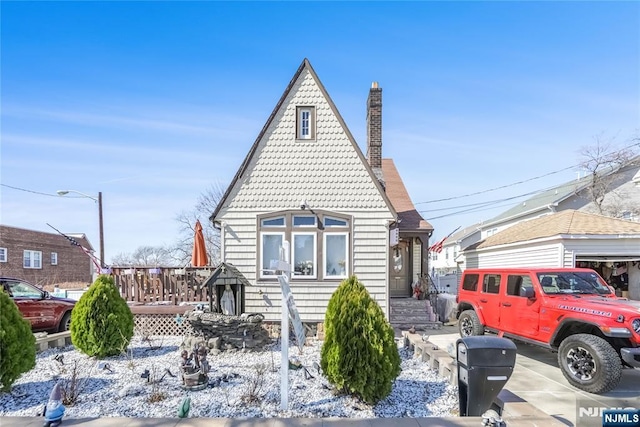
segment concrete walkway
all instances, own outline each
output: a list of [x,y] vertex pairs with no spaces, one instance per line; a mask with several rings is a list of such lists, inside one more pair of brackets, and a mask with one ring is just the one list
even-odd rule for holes
[[[94,427],[252,427],[386,427],[478,427],[482,426],[482,419],[478,417],[456,417],[435,418],[377,418],[373,419],[317,418],[243,419],[208,418],[189,418],[185,419],[173,418],[100,418],[64,419],[61,427],[71,426]],[[0,427],[42,427],[44,421],[42,417],[0,417]],[[537,418],[525,417],[505,420],[508,426],[523,427],[532,427],[536,426],[545,427],[554,426],[547,417]]]

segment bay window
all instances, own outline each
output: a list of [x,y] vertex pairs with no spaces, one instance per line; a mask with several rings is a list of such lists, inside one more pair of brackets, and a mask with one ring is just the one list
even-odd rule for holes
[[259,234],[258,258],[260,263],[259,267],[259,278],[266,279],[272,278],[277,273],[272,267],[274,262],[285,257],[281,252],[285,240],[289,242],[290,251],[288,255],[291,265],[291,274],[292,280],[340,280],[349,276],[351,255],[350,249],[351,223],[350,217],[335,214],[327,215],[321,211],[303,212],[296,210],[290,212],[273,215],[263,215],[258,218]]

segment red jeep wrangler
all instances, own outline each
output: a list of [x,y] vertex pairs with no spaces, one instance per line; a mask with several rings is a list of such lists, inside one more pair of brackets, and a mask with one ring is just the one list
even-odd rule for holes
[[616,297],[604,280],[594,270],[574,268],[531,268],[493,269],[465,269],[460,283],[458,295],[458,307],[459,331],[461,336],[482,335],[487,330],[518,340],[542,346],[558,352],[558,362],[565,377],[573,386],[591,393],[603,393],[616,387],[620,380],[623,366],[640,368],[640,302]]

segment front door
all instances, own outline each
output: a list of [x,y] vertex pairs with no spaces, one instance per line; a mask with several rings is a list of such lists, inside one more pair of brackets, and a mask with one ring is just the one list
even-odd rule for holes
[[401,240],[398,245],[391,250],[390,271],[390,297],[410,297],[411,293],[409,263],[410,256],[409,251],[409,246],[407,240]]

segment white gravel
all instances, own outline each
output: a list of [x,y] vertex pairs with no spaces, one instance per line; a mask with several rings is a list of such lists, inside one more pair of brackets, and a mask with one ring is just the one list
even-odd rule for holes
[[[280,411],[280,345],[275,344],[265,351],[257,352],[227,351],[207,357],[213,368],[209,375],[210,382],[225,377],[218,385],[198,391],[184,391],[178,373],[181,337],[152,338],[153,347],[134,336],[127,355],[98,360],[88,357],[71,347],[48,350],[37,354],[36,367],[24,375],[15,383],[11,393],[0,393],[0,416],[39,416],[56,381],[68,382],[76,365],[81,389],[77,404],[66,407],[65,418],[96,417],[176,417],[179,407],[187,395],[191,400],[189,417],[332,417],[365,418],[453,416],[458,407],[457,390],[399,344],[402,372],[396,380],[391,394],[373,407],[349,396],[337,395],[334,389],[314,366],[320,364],[321,341],[309,340],[301,355],[296,346],[289,349],[290,359],[297,358],[314,378],[305,380],[305,369],[290,370],[289,410]],[[256,367],[264,366],[263,382],[254,401],[248,400],[250,385],[256,383]],[[151,378],[165,377],[160,381],[152,384],[140,375],[149,369]],[[165,397],[157,401],[149,401],[155,393]],[[106,363],[112,372],[103,368]],[[171,378],[167,371],[177,376]]]

